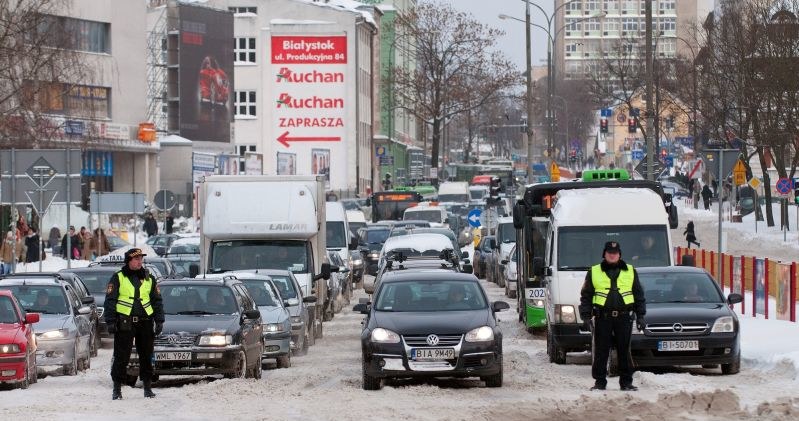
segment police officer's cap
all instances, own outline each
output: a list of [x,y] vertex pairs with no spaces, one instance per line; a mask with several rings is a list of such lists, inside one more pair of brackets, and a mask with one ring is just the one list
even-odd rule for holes
[[146,256],[146,254],[144,254],[140,248],[131,248],[124,254],[125,262],[125,263],[130,262],[133,258]]
[[621,249],[619,243],[615,241],[609,241],[605,243],[603,251],[603,258],[605,253],[606,252],[610,252],[621,253]]

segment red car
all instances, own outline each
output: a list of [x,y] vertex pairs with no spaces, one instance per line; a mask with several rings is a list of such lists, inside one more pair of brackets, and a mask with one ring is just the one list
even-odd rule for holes
[[230,86],[228,77],[217,61],[217,60],[207,55],[203,60],[199,74],[199,83],[200,99],[201,103],[210,103],[216,105],[227,105],[230,92]]
[[26,314],[10,291],[0,289],[0,383],[14,384],[19,388],[25,389],[32,383],[37,382],[36,347],[33,324],[39,322],[39,314],[35,313]]

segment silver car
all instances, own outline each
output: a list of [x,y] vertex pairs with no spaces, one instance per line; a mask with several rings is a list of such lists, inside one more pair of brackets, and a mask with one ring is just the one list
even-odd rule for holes
[[10,290],[16,297],[26,312],[40,313],[40,321],[35,325],[37,346],[36,357],[37,368],[40,373],[46,373],[56,367],[60,369],[67,375],[73,375],[90,367],[92,344],[92,323],[90,318],[91,308],[81,302],[72,286],[55,275],[51,278],[43,278],[39,273],[34,277],[26,278],[23,273],[0,278],[0,289]]
[[307,304],[316,302],[317,297],[313,296],[303,297],[301,289],[298,282],[291,271],[285,270],[269,269],[271,270],[259,270],[260,274],[269,276],[277,289],[291,318],[291,347],[295,355],[304,355],[307,351],[309,347],[315,343],[315,339],[314,335],[309,333],[309,318]]

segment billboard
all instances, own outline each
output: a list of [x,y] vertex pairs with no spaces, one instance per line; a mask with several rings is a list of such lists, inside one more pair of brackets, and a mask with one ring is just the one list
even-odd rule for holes
[[179,132],[180,136],[196,141],[230,142],[234,95],[233,50],[234,45],[233,16],[231,12],[184,4],[179,4],[180,28],[179,53],[179,66],[178,75],[180,91]]
[[[347,86],[348,74],[348,43],[346,34],[272,34],[270,45],[270,57],[271,71],[267,74],[265,82],[270,119],[268,140],[278,155],[278,173],[286,170],[284,157],[284,168],[280,169],[282,152],[296,154],[297,174],[322,174],[326,176],[328,188],[346,188],[347,178],[347,134],[356,132],[354,123],[347,119],[348,112],[354,109],[354,104],[349,103]],[[331,168],[331,160],[343,163]],[[349,144],[356,148],[354,138]]]
[[292,153],[277,152],[277,175],[296,175],[296,154]]

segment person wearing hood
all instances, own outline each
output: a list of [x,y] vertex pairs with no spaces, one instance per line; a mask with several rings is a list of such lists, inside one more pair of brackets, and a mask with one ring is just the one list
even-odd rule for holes
[[153,373],[152,358],[154,347],[154,338],[161,333],[164,321],[163,303],[156,281],[143,266],[144,253],[138,248],[131,248],[124,255],[124,264],[121,270],[115,273],[107,285],[104,313],[109,333],[114,334],[114,347],[111,372],[113,383],[112,400],[122,399],[121,387],[127,378],[127,370],[134,339],[139,359],[140,369],[140,377],[143,383],[144,397],[153,399],[156,395],[150,390]]
[[605,390],[607,383],[607,365],[611,347],[615,347],[618,355],[619,381],[621,390],[632,391],[638,390],[633,384],[633,367],[630,346],[633,318],[635,318],[638,329],[642,331],[645,326],[643,318],[646,312],[644,292],[636,270],[621,259],[621,248],[617,241],[607,241],[604,246],[602,262],[594,266],[587,272],[581,292],[579,311],[582,319],[592,333],[592,373],[595,383],[591,390]]

